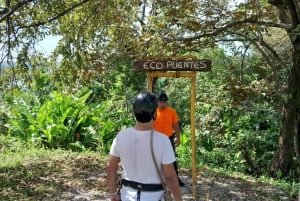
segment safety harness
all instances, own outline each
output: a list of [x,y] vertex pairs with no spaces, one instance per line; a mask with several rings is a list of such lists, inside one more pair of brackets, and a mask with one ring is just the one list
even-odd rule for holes
[[163,184],[145,184],[133,181],[125,180],[127,179],[122,179],[122,185],[129,187],[130,187],[137,190],[137,201],[141,201],[140,200],[141,191],[160,191],[164,189],[162,185]]

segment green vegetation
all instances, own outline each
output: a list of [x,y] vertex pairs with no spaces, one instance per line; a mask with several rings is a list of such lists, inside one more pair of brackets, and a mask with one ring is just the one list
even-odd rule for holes
[[[111,72],[113,76],[96,83],[68,92],[53,90],[36,92],[36,88],[14,90],[14,95],[9,94],[3,94],[1,111],[3,115],[1,121],[1,168],[16,168],[38,160],[47,160],[52,153],[54,157],[58,155],[85,155],[88,150],[105,158],[109,150],[113,138],[120,129],[133,125],[134,121],[131,111],[131,105],[135,92],[139,90],[134,79],[141,75],[133,76],[133,82],[125,79],[125,70],[131,67],[129,63],[124,63]],[[269,170],[277,146],[280,112],[269,102],[274,98],[272,95],[273,85],[266,82],[263,77],[252,76],[255,72],[251,71],[244,84],[238,86],[235,82],[236,76],[231,74],[226,75],[227,71],[223,67],[233,65],[234,57],[228,56],[220,50],[206,50],[204,56],[213,60],[215,70],[210,73],[199,73],[196,82],[198,90],[196,112],[196,158],[198,168],[206,167],[215,168],[224,175],[233,175],[237,173],[254,177],[259,181],[269,182],[276,186],[289,192],[291,196],[296,196],[299,184],[297,178],[298,171],[296,167],[283,178],[278,171],[278,180],[270,179]],[[178,160],[181,168],[189,168],[191,164],[190,109],[190,102],[189,98],[190,90],[189,80],[184,79],[160,78],[157,82],[156,91],[167,90],[170,98],[170,105],[176,108],[180,116],[182,128],[182,143],[178,150]],[[256,57],[252,57],[247,62],[251,64]],[[261,84],[251,89],[247,86]],[[219,74],[223,74],[222,79],[218,79]],[[26,177],[31,178],[30,175],[22,175]],[[115,82],[109,82],[112,78]]]

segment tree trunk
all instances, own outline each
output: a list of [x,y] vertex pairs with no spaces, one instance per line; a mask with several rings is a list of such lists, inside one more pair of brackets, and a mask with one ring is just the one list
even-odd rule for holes
[[[273,162],[271,169],[271,176],[275,177],[279,176],[283,176],[287,175],[292,166],[293,155],[294,151],[295,121],[294,114],[293,116],[294,111],[294,107],[288,103],[293,101],[287,101],[289,102],[284,105],[283,114],[283,118],[279,136],[279,142],[278,146]],[[276,174],[279,173],[280,171],[280,174]]]
[[283,118],[279,138],[279,144],[273,162],[271,169],[271,175],[276,176],[277,172],[280,171],[281,175],[284,176],[288,174],[292,167],[294,154],[295,154],[295,139],[299,139],[298,136],[298,111],[300,107],[300,37],[298,36],[296,40],[293,40],[294,52],[293,66],[291,70],[287,89],[286,100],[283,107]]
[[297,114],[296,118],[297,118],[296,124],[297,128],[295,138],[295,143],[294,141],[295,147],[296,159],[297,161],[296,160],[298,167],[299,170],[300,166],[300,108],[297,108]]
[[298,111],[300,107],[300,29],[300,2],[293,0],[269,0],[268,2],[272,4],[278,8],[280,21],[283,23],[289,24],[293,26],[293,29],[288,29],[286,30],[290,38],[291,42],[293,46],[293,62],[288,81],[287,91],[284,94],[283,117],[279,137],[279,144],[275,155],[273,161],[270,172],[272,176],[278,176],[277,173],[280,172],[282,177],[283,176],[287,175],[291,169],[293,164],[293,158],[297,152],[297,144],[299,144],[298,129]]

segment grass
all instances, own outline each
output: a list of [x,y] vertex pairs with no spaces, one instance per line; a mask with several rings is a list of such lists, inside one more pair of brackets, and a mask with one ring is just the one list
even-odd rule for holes
[[[203,164],[199,155],[196,156],[197,166],[197,170],[204,172],[212,177],[214,177],[220,175],[223,177],[244,179],[246,181],[250,181],[254,180],[258,183],[271,185],[286,192],[288,192],[290,198],[291,197],[296,197],[300,195],[300,190],[299,192],[300,185],[300,181],[298,182],[292,182],[282,179],[274,179],[267,176],[263,175],[258,178],[256,178],[237,172],[232,171],[227,169],[219,168],[214,168],[205,164]],[[177,147],[177,158],[180,168],[182,168],[190,170],[191,168],[192,158],[191,147],[190,143],[187,138],[182,140],[185,140],[181,143],[186,145]]]
[[[105,180],[105,165],[108,155],[95,152],[73,152],[59,149],[51,150],[42,148],[38,148],[32,145],[25,145],[17,141],[0,136],[0,201],[10,201],[20,200],[25,201],[48,200],[72,200],[72,197],[64,197],[66,191],[73,195],[79,188],[87,191],[85,192],[100,191],[107,192],[107,186]],[[255,183],[254,187],[259,188],[255,192],[264,193],[266,183],[269,186],[281,189],[289,194],[289,197],[295,197],[298,195],[299,183],[292,184],[288,182],[280,180],[274,180],[266,177],[254,178],[234,172],[230,172],[225,170],[213,168],[202,165],[198,169],[201,173],[203,178],[211,178],[216,181],[221,178],[227,178],[235,180],[236,185],[244,185],[245,189],[249,188],[249,183]],[[102,197],[97,197],[97,200],[106,200]],[[241,180],[246,181],[246,184],[240,183]],[[190,172],[191,168],[185,167]]]
[[[10,201],[20,200],[25,201],[48,200],[61,200],[54,197],[57,196],[61,196],[60,193],[65,190],[71,191],[74,186],[83,185],[87,185],[82,188],[91,189],[101,189],[105,190],[106,186],[104,181],[99,183],[98,178],[99,174],[104,174],[104,170],[106,157],[94,152],[72,152],[58,149],[56,150],[51,150],[37,147],[30,145],[25,145],[17,141],[7,139],[0,135],[0,201]],[[94,176],[96,182],[82,182],[90,172],[97,175]]]
[[[241,180],[252,183],[256,183],[255,187],[259,189],[259,188],[267,186],[271,186],[274,188],[280,189],[285,192],[288,192],[290,198],[291,197],[297,197],[299,193],[299,183],[291,182],[281,179],[276,179],[270,178],[266,176],[262,176],[258,178],[254,178],[254,177],[237,172],[234,172],[229,170],[214,168],[203,165],[202,164],[199,168],[201,172],[203,172],[210,177],[216,177],[220,176],[222,177],[236,179]],[[264,193],[263,191],[260,192]]]

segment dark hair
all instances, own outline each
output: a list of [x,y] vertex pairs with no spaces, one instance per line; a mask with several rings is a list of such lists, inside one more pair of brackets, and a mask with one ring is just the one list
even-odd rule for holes
[[151,119],[154,119],[157,106],[157,101],[156,96],[152,93],[145,91],[141,91],[136,97],[133,104],[133,109],[135,117],[138,122],[145,123],[151,121]]
[[166,93],[165,92],[161,92],[158,97],[158,100],[161,101],[168,101],[168,97]]

